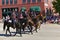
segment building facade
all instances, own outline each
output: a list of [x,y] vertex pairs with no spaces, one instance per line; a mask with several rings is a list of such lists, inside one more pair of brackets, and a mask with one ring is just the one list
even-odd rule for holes
[[45,14],[42,12],[46,12],[46,8],[48,8],[48,9],[52,7],[50,6],[51,0],[0,0],[0,19],[2,19],[2,13],[9,11],[20,11],[22,7],[26,7],[27,11],[28,11],[31,6],[40,6],[41,10],[41,14]]

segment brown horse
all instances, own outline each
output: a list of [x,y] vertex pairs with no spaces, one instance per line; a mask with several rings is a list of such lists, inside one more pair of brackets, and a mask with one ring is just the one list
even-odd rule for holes
[[40,20],[37,21],[37,18],[38,20],[40,16],[41,15],[38,15],[33,19],[32,20],[31,13],[28,13],[30,21],[31,24],[32,22],[32,26],[36,27],[35,28],[36,33],[38,28],[39,28],[39,30],[41,25]]
[[37,23],[37,26],[40,31],[40,27],[43,19],[41,15],[42,14],[40,14],[36,16],[36,19],[39,19]]

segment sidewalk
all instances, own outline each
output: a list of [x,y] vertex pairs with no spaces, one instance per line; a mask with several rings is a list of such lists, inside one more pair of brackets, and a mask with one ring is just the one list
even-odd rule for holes
[[3,19],[0,19],[0,23],[4,22],[3,21]]

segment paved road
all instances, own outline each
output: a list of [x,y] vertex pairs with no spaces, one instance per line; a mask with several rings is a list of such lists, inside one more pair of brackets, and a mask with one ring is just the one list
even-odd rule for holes
[[[4,36],[5,34],[5,33],[2,29],[2,25],[4,24],[0,23],[0,40],[60,40],[60,25],[56,24],[43,24],[41,25],[41,29],[37,31],[39,32],[37,34],[35,31],[33,35],[29,34],[23,34],[23,37],[19,37],[19,34],[18,34],[15,36],[6,36],[8,37]],[[12,28],[11,31],[13,30]],[[15,30],[14,29],[14,31],[15,31]]]

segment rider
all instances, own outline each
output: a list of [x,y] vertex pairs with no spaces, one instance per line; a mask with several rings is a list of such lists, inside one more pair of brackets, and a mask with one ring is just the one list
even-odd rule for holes
[[12,22],[14,25],[15,27],[16,17],[15,11],[14,11],[11,16],[12,16]]
[[27,20],[27,16],[28,16],[26,11],[22,13],[24,14],[23,15],[24,19],[23,20],[26,25]]
[[27,16],[26,12],[22,12],[22,10],[19,14],[19,21],[21,24],[21,26],[24,22],[25,24],[27,20]]
[[5,20],[8,21],[9,21],[10,17],[11,16],[7,15]]
[[35,18],[36,16],[36,14],[33,10],[30,15],[31,15],[32,20],[36,25],[37,19]]

